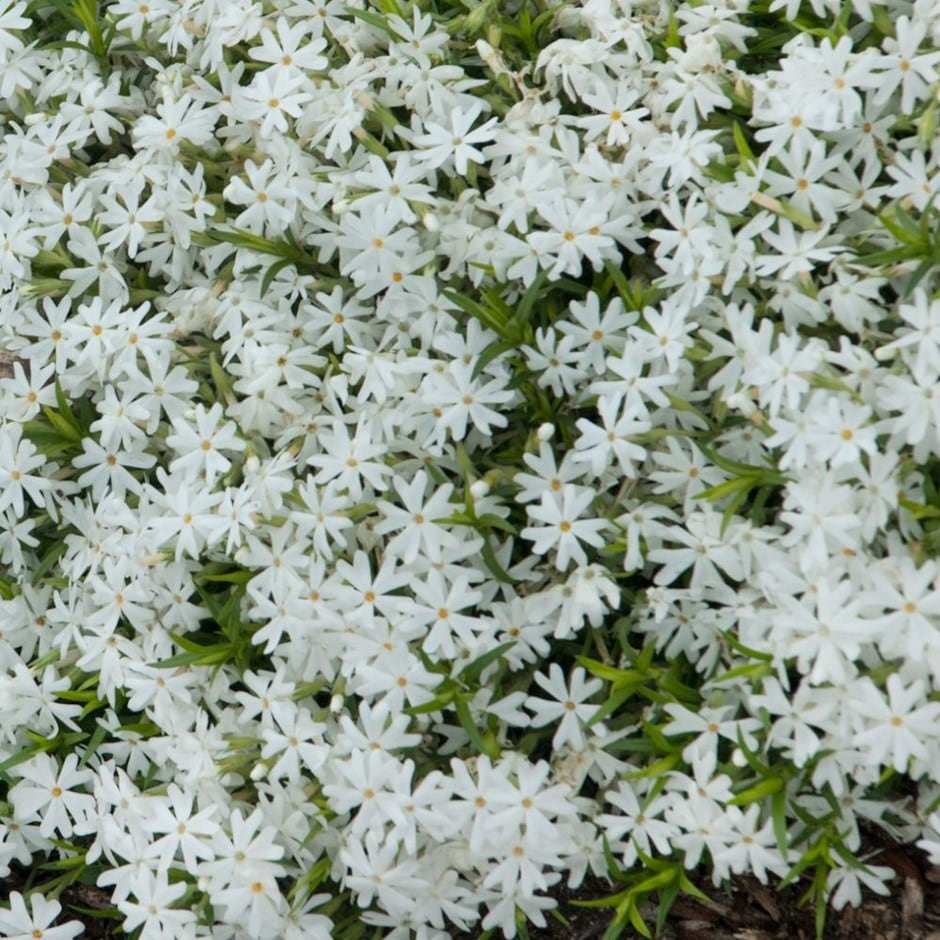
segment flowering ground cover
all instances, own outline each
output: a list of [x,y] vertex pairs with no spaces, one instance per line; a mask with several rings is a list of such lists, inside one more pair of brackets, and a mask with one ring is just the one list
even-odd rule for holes
[[609,880],[610,935],[660,930],[676,901],[743,875],[774,890],[798,885],[822,934],[826,912],[887,891],[895,870],[873,857],[872,833],[940,860],[940,229],[937,224],[940,7],[934,0],[582,0],[420,0],[0,0],[0,715],[0,934],[66,940],[99,918],[132,938],[306,938],[524,936],[585,881]]

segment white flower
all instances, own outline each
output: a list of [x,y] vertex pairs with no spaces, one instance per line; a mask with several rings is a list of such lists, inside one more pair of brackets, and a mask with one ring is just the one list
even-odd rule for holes
[[131,891],[136,901],[123,900],[118,903],[118,908],[125,916],[123,927],[127,932],[141,926],[140,938],[150,940],[159,940],[171,932],[174,937],[194,939],[196,918],[192,911],[170,906],[186,893],[186,885],[181,883],[170,885],[165,875],[156,875],[148,869],[142,869],[132,878]]
[[63,908],[57,901],[45,899],[41,893],[32,893],[29,897],[31,913],[27,908],[23,895],[15,891],[9,894],[9,909],[0,907],[0,928],[9,940],[71,940],[84,932],[84,925],[79,920],[70,920],[62,924],[55,925]]
[[39,754],[19,766],[18,771],[20,778],[10,792],[16,817],[25,822],[38,818],[40,822],[39,830],[45,837],[57,833],[66,840],[71,836],[76,825],[84,825],[95,808],[94,797],[78,788],[91,784],[93,771],[78,768],[78,756],[70,752],[63,761],[60,768],[48,754]]
[[866,763],[878,765],[888,764],[900,773],[907,771],[911,758],[926,762],[929,755],[929,747],[936,745],[938,720],[940,720],[940,703],[926,701],[923,683],[917,679],[906,688],[898,674],[891,674],[887,681],[888,702],[868,679],[855,684],[855,690],[866,694],[853,702],[856,713],[867,719],[863,730],[856,732],[854,739],[857,747],[862,748]]
[[340,850],[339,858],[348,871],[343,881],[355,892],[358,904],[362,907],[369,907],[376,896],[384,909],[394,916],[404,917],[412,910],[418,898],[428,890],[428,882],[419,875],[417,863],[413,861],[396,862],[399,851],[399,844],[393,841],[383,840],[374,832],[368,832],[363,840],[353,839]]
[[[575,750],[583,750],[586,744],[584,725],[600,707],[584,701],[599,691],[602,685],[601,681],[595,678],[585,681],[586,672],[581,666],[572,670],[568,683],[560,666],[552,662],[547,678],[543,673],[535,673],[535,682],[553,697],[549,700],[530,695],[526,698],[525,707],[533,713],[532,723],[538,727],[560,720],[552,739],[553,748],[558,749],[569,742]],[[592,733],[603,734],[605,729],[600,724],[592,727]]]
[[564,572],[573,560],[578,566],[587,563],[587,556],[580,542],[599,548],[605,543],[601,533],[609,527],[607,520],[594,518],[586,519],[579,518],[593,501],[595,494],[591,489],[565,484],[559,494],[552,491],[542,494],[540,505],[531,505],[527,507],[528,516],[540,525],[525,527],[521,533],[522,537],[532,541],[534,550],[540,556],[552,549],[556,549],[555,566]]
[[475,104],[468,109],[456,108],[449,113],[449,126],[433,121],[424,121],[425,133],[414,135],[414,143],[420,148],[415,155],[416,159],[435,168],[448,166],[452,160],[457,174],[464,177],[467,173],[469,163],[483,163],[484,155],[475,145],[492,140],[494,135],[491,130],[497,123],[497,118],[492,118],[474,130],[470,129],[483,112],[483,105]]

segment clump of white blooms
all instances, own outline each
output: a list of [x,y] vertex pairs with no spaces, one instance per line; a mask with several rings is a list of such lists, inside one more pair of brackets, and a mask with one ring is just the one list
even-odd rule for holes
[[692,890],[692,868],[720,883],[741,872],[775,883],[809,875],[816,903],[840,907],[884,886],[892,871],[870,862],[871,830],[940,850],[940,491],[939,4],[905,0],[583,0],[550,10],[539,2],[304,0],[0,1],[0,713],[0,875],[32,870],[27,891],[0,905],[0,929],[55,940],[80,931],[58,902],[76,882],[102,891],[128,933],[143,940],[340,938],[363,921],[392,938],[442,939],[474,926],[512,936],[526,920],[543,925],[556,885],[618,875],[617,922],[636,924],[646,895]]

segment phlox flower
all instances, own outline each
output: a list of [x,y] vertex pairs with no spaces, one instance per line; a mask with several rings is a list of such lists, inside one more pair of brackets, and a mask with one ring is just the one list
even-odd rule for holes
[[930,27],[926,20],[917,18],[916,13],[913,18],[906,15],[900,16],[895,24],[895,35],[885,37],[883,44],[886,54],[881,60],[882,71],[875,96],[875,103],[883,103],[889,100],[899,87],[901,91],[900,113],[911,113],[916,102],[926,97],[938,77],[937,66],[940,61],[940,50],[931,49],[929,43],[924,52],[920,51]]
[[231,461],[220,451],[232,451],[239,452],[245,450],[245,442],[236,434],[237,428],[234,422],[221,423],[223,412],[222,406],[216,401],[208,411],[200,403],[196,407],[194,416],[195,426],[181,417],[173,422],[173,433],[166,438],[166,444],[179,454],[170,463],[170,471],[195,479],[200,478],[211,484],[231,467]]
[[169,884],[166,874],[157,874],[145,868],[135,874],[131,883],[131,892],[135,900],[123,900],[118,903],[118,908],[125,916],[123,927],[127,932],[141,927],[140,940],[163,940],[170,936],[184,940],[195,937],[196,916],[191,910],[173,907],[174,902],[179,901],[188,889],[185,883]]
[[281,231],[287,227],[293,218],[296,201],[296,194],[284,173],[279,173],[273,161],[269,159],[257,164],[250,159],[245,162],[244,171],[247,183],[239,176],[232,179],[225,188],[223,195],[232,204],[247,207],[235,218],[235,225],[255,234],[260,234],[266,229],[270,231]]
[[612,850],[618,853],[625,867],[632,867],[638,859],[637,848],[647,855],[652,855],[653,848],[662,855],[671,855],[670,840],[679,833],[677,827],[661,818],[662,814],[673,802],[673,796],[664,794],[649,800],[640,800],[632,785],[622,781],[615,790],[607,790],[604,800],[620,811],[600,815],[597,819],[598,824],[611,844]]
[[940,371],[940,300],[932,299],[921,288],[914,292],[911,303],[899,305],[898,313],[907,326],[895,332],[897,338],[878,349],[876,353],[878,359],[884,360],[892,358],[898,350],[909,356],[917,373],[934,372]]
[[[533,713],[532,724],[539,727],[558,721],[551,745],[557,750],[568,742],[577,750],[583,749],[586,743],[584,727],[599,707],[585,701],[601,689],[601,680],[594,678],[587,680],[585,670],[581,667],[575,667],[567,682],[561,667],[556,663],[551,663],[547,677],[540,672],[535,674],[535,682],[552,696],[552,700],[529,695],[525,701],[525,707]],[[600,734],[605,730],[599,725],[592,728],[592,733]]]
[[565,484],[559,494],[552,491],[543,493],[540,504],[527,506],[528,517],[539,524],[526,527],[520,533],[522,537],[533,542],[533,550],[540,556],[555,548],[555,567],[562,571],[566,570],[572,561],[579,566],[587,563],[587,555],[580,543],[584,542],[595,548],[601,548],[605,542],[602,534],[610,524],[604,519],[591,518],[585,519],[579,518],[592,503],[596,494],[591,489]]
[[415,861],[403,860],[397,863],[400,850],[399,843],[382,839],[374,832],[370,831],[361,839],[350,839],[339,853],[339,859],[347,870],[342,881],[355,893],[357,902],[363,908],[368,907],[377,898],[383,909],[393,916],[404,917],[412,910],[418,898],[429,889],[427,880],[419,875],[419,868]]
[[224,529],[225,521],[220,520],[215,510],[221,500],[221,494],[203,489],[196,491],[185,478],[168,475],[159,467],[156,472],[162,491],[149,486],[145,486],[145,493],[162,512],[152,515],[147,526],[159,544],[174,543],[174,555],[178,561],[185,554],[198,559],[201,550],[208,541],[214,541]]
[[165,797],[151,797],[144,805],[149,827],[154,834],[160,836],[153,844],[167,862],[178,857],[182,859],[188,871],[195,872],[200,860],[213,859],[214,853],[211,841],[221,829],[215,818],[219,808],[211,805],[194,813],[195,792],[182,789],[174,783],[170,783]]
[[580,383],[587,377],[587,373],[574,364],[579,357],[574,347],[575,339],[570,336],[559,337],[557,331],[538,328],[535,335],[536,347],[524,346],[522,350],[526,357],[527,365],[532,371],[540,373],[537,381],[540,386],[549,388],[556,397],[573,394]]
[[[262,811],[259,807],[245,819],[240,810],[233,810],[230,816],[231,836],[223,831],[216,832],[210,844],[214,857],[200,862],[196,874],[207,876],[210,895],[224,888],[238,887],[242,894],[269,893],[272,885],[276,891],[276,879],[285,875],[285,868],[280,861],[284,855],[284,848],[275,841],[277,833],[273,826],[265,825]],[[263,890],[255,892],[253,886],[257,882],[261,883]]]
[[598,201],[588,200],[581,203],[567,198],[550,203],[540,204],[537,208],[538,213],[550,227],[549,231],[539,230],[529,233],[527,241],[540,258],[540,264],[548,273],[549,279],[556,279],[565,274],[580,275],[582,271],[582,258],[587,256],[595,270],[601,270],[604,261],[619,257],[619,250],[609,232],[616,228],[609,218],[608,211]]
[[387,454],[387,446],[377,439],[379,431],[367,418],[361,418],[351,436],[347,425],[341,421],[335,421],[331,431],[321,435],[323,451],[309,456],[307,462],[318,469],[315,480],[319,485],[335,480],[337,487],[346,489],[351,499],[357,500],[363,495],[363,483],[367,483],[380,492],[387,487],[387,477],[392,473],[392,469],[379,460]]
[[578,126],[585,128],[585,140],[592,140],[606,132],[606,143],[608,147],[615,145],[625,145],[643,118],[649,115],[649,111],[646,107],[633,108],[639,97],[636,90],[625,84],[616,89],[616,97],[612,88],[605,82],[598,82],[594,91],[584,95],[581,101],[597,113],[578,119]]
[[318,72],[325,70],[329,60],[321,54],[328,44],[322,36],[315,37],[306,43],[302,42],[309,37],[309,28],[306,22],[291,23],[286,17],[278,16],[274,30],[265,27],[260,34],[260,46],[253,47],[250,51],[250,57],[254,60],[267,63],[276,70],[284,70],[290,73],[311,71]]
[[168,157],[175,157],[183,140],[187,140],[196,145],[206,144],[213,136],[216,117],[211,110],[202,108],[201,104],[191,97],[184,97],[174,101],[167,95],[162,102],[156,106],[156,116],[147,114],[140,117],[133,128],[133,138],[136,147],[142,151]]
[[59,767],[49,755],[42,753],[17,767],[20,779],[9,792],[16,818],[25,821],[40,818],[39,832],[46,837],[55,833],[68,840],[77,824],[82,826],[95,810],[94,796],[79,789],[90,785],[94,775],[90,769],[78,769],[78,755],[70,752]]
[[667,540],[680,543],[682,548],[661,548],[650,551],[647,556],[650,561],[664,565],[653,579],[657,585],[669,585],[691,567],[692,574],[689,586],[694,596],[708,589],[717,590],[723,594],[728,592],[720,572],[735,580],[743,578],[743,569],[739,553],[728,541],[726,535],[722,533],[721,515],[715,511],[704,509],[689,514],[685,522],[685,528],[679,527],[670,528]]
[[431,569],[426,580],[412,582],[416,602],[404,605],[403,609],[407,617],[428,630],[422,642],[422,649],[429,654],[437,653],[445,659],[452,660],[456,658],[460,649],[473,649],[476,644],[476,635],[482,625],[477,617],[462,612],[476,606],[483,596],[479,591],[472,590],[466,576],[461,576],[449,584],[438,570]]
[[546,864],[557,864],[559,860],[550,840],[540,839],[536,834],[526,831],[510,841],[511,846],[503,857],[497,857],[490,866],[483,882],[483,888],[498,889],[504,896],[518,893],[524,896],[533,896],[537,892],[545,892],[562,877],[559,873],[544,871]]
[[449,125],[430,120],[424,122],[424,133],[413,135],[413,142],[419,149],[415,154],[415,159],[433,168],[446,168],[452,163],[458,175],[465,176],[470,162],[483,163],[484,154],[476,145],[492,140],[495,134],[490,130],[497,125],[498,119],[493,117],[475,129],[470,129],[483,112],[482,104],[476,103],[467,108],[455,108],[449,114]]
[[30,440],[23,438],[21,424],[0,425],[0,513],[11,507],[17,518],[21,518],[26,510],[25,495],[35,504],[42,504],[43,494],[52,489],[52,481],[34,472],[45,464],[45,460]]
[[826,884],[832,906],[837,910],[843,910],[848,904],[858,908],[862,902],[862,889],[864,888],[882,896],[890,896],[891,890],[887,883],[898,873],[890,866],[868,865],[853,867],[846,866],[834,868],[829,871]]
[[555,820],[575,816],[575,809],[570,801],[571,791],[565,783],[553,783],[548,786],[551,769],[548,763],[541,761],[534,765],[519,763],[514,782],[501,776],[494,779],[488,802],[493,811],[491,822],[494,834],[518,833],[524,831],[547,844],[559,838],[555,825]]
[[667,703],[663,707],[672,720],[661,729],[665,735],[692,734],[697,736],[683,748],[683,759],[693,764],[698,755],[707,755],[717,750],[720,737],[738,745],[739,735],[750,749],[756,748],[757,742],[754,733],[761,725],[759,720],[752,718],[735,719],[728,717],[737,710],[735,706],[722,706],[715,708],[703,707],[694,712],[678,703]]
[[787,639],[787,653],[796,657],[797,667],[811,683],[844,682],[854,674],[854,662],[860,654],[862,643],[871,642],[878,634],[878,623],[866,616],[866,600],[851,580],[820,579],[812,594],[798,600],[791,597],[780,597],[777,613],[773,617],[774,630]]
[[535,473],[517,472],[513,481],[522,488],[516,496],[517,501],[524,503],[540,499],[544,493],[559,492],[566,483],[572,483],[581,477],[583,472],[573,461],[573,452],[569,451],[564,456],[559,467],[552,448],[547,442],[540,442],[538,455],[527,453],[523,455],[523,462]]
[[824,402],[815,400],[810,404],[818,406],[806,410],[810,425],[811,446],[816,459],[827,462],[831,467],[858,464],[863,453],[870,456],[876,453],[876,441],[877,427],[869,423],[872,413],[871,407],[854,403],[846,398],[829,395]]
[[646,448],[634,442],[634,436],[649,430],[651,426],[648,421],[637,420],[637,414],[626,407],[621,410],[619,402],[606,398],[601,398],[596,405],[602,424],[598,425],[584,418],[579,418],[577,424],[580,435],[575,443],[575,453],[572,459],[577,463],[589,465],[593,477],[602,477],[615,458],[619,466],[624,477],[636,477],[636,464],[646,458]]
[[715,867],[714,879],[717,884],[726,877],[728,872],[738,874],[746,871],[755,875],[762,884],[767,884],[769,871],[782,877],[789,868],[787,860],[777,847],[771,818],[760,821],[760,806],[752,804],[744,812],[736,806],[727,806],[721,824],[725,841],[721,849],[712,853],[712,860]]
[[440,561],[445,550],[455,548],[458,542],[457,537],[437,521],[447,518],[454,511],[450,500],[453,490],[452,484],[445,484],[436,489],[429,497],[425,496],[428,481],[427,474],[422,470],[408,483],[398,476],[393,479],[393,485],[403,505],[399,506],[381,499],[376,506],[385,518],[373,528],[377,535],[395,534],[387,543],[386,554],[400,555],[405,564],[412,564],[421,552],[431,561]]
[[862,680],[854,686],[859,695],[853,702],[854,712],[866,719],[863,729],[854,733],[853,744],[863,753],[865,764],[890,765],[899,773],[909,771],[909,763],[912,758],[925,763],[930,757],[931,749],[936,750],[940,717],[940,703],[926,701],[923,681],[915,680],[906,687],[899,674],[891,674],[887,681],[887,701],[870,680]]
[[[29,895],[30,911],[22,894],[15,891],[10,893],[8,900],[9,908],[0,907],[0,929],[7,940],[72,940],[84,932],[84,925],[79,920],[72,920],[56,925],[62,908],[58,901],[45,899],[39,891]],[[0,36],[2,36],[2,18],[0,18]]]
[[455,441],[461,441],[466,437],[468,421],[483,434],[490,435],[494,427],[503,429],[508,423],[508,418],[494,407],[507,404],[514,398],[514,393],[506,387],[505,382],[499,379],[484,381],[485,375],[473,377],[473,366],[458,361],[451,364],[445,373],[432,372],[422,384],[422,392],[440,413],[438,420],[438,431],[434,436],[441,439],[448,430]]
[[778,231],[775,233],[769,230],[762,233],[761,238],[773,249],[772,253],[759,255],[755,269],[757,274],[764,275],[774,274],[783,279],[790,279],[800,274],[812,271],[815,263],[825,263],[831,261],[844,250],[842,246],[822,244],[829,238],[827,228],[822,228],[817,231],[806,231],[798,234],[790,220],[783,219],[778,222]]
[[573,337],[577,348],[582,350],[583,362],[578,363],[579,368],[589,368],[596,376],[604,373],[608,351],[618,352],[624,348],[626,328],[634,324],[639,317],[635,312],[626,312],[622,301],[618,296],[611,299],[602,315],[597,292],[591,291],[582,303],[574,299],[569,305],[570,319],[557,321],[557,329],[563,334]]

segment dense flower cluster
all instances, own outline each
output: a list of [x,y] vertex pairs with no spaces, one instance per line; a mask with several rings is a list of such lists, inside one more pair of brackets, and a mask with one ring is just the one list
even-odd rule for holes
[[703,864],[717,885],[734,873],[811,879],[817,902],[857,903],[863,885],[881,892],[891,870],[866,862],[866,827],[940,851],[940,620],[940,335],[937,124],[940,6],[932,0],[721,0],[675,5],[657,0],[583,0],[548,11],[530,0],[367,4],[364,0],[117,0],[113,3],[0,0],[0,347],[0,821],[0,872],[42,864],[30,898],[14,892],[0,915],[5,936],[75,937],[55,898],[76,880],[107,890],[127,932],[140,938],[340,938],[357,917],[395,937],[443,938],[475,924],[513,936],[523,919],[544,923],[554,884],[616,874],[618,923],[639,922],[638,905],[654,889],[694,890],[684,873]]

